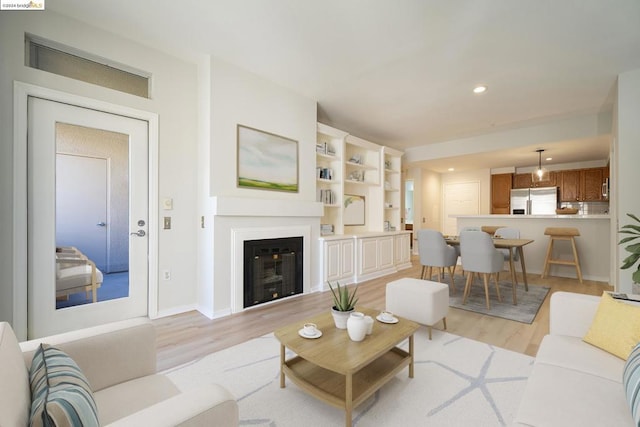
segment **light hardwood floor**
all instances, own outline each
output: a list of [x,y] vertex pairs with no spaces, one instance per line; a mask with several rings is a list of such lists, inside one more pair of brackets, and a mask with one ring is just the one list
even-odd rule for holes
[[[302,324],[304,319],[329,309],[332,304],[331,293],[327,291],[294,297],[264,305],[222,318],[211,320],[195,311],[155,320],[158,333],[158,370],[164,370],[200,358],[208,354],[263,335],[291,322],[298,321]],[[565,291],[599,295],[605,290],[613,290],[605,283],[585,280],[581,285],[577,279],[550,277],[543,279],[538,274],[528,274],[529,286],[549,286],[551,290],[532,325],[526,324],[462,310],[451,308],[447,317],[447,331],[452,333],[514,351],[535,356],[542,338],[549,332],[549,296],[555,291]],[[361,283],[358,288],[359,304],[377,310],[385,309],[385,284],[402,277],[419,277],[421,268],[416,257],[413,261],[413,267],[391,275]],[[441,322],[433,329],[442,329]]]

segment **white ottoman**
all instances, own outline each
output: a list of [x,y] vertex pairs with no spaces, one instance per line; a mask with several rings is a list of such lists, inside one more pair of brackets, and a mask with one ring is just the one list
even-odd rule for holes
[[421,324],[428,326],[429,336],[430,340],[432,337],[432,326],[442,319],[446,331],[446,317],[449,307],[449,287],[441,283],[413,278],[403,278],[398,280],[391,282],[386,285],[386,310],[403,317]]

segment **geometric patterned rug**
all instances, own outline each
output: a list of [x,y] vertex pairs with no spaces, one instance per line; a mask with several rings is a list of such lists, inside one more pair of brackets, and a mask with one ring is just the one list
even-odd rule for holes
[[[548,293],[550,288],[529,283],[529,291],[525,292],[524,285],[520,279],[516,288],[517,306],[513,304],[511,279],[498,281],[502,302],[498,301],[493,279],[489,284],[489,294],[491,309],[487,311],[483,279],[475,277],[471,288],[471,292],[465,305],[462,304],[462,297],[466,279],[456,274],[453,279],[457,289],[455,295],[450,291],[449,306],[457,308],[529,324],[533,322]],[[448,274],[442,282],[451,286]],[[508,275],[503,272],[502,276]]]
[[[414,379],[408,378],[408,369],[404,370],[353,411],[353,426],[503,426],[512,425],[534,358],[438,330],[433,330],[433,340],[429,341],[426,327],[421,327],[414,336],[415,350]],[[279,387],[279,343],[271,333],[266,335],[209,355],[199,360],[164,372],[181,390],[211,382],[225,386],[238,400],[241,426],[316,426],[320,427],[344,425],[344,412],[309,396],[287,378],[284,390]],[[407,348],[406,341],[401,347]]]

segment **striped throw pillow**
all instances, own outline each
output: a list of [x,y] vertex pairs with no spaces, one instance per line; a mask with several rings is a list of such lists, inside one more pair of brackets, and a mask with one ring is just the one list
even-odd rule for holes
[[30,383],[32,399],[30,418],[30,426],[38,427],[43,426],[47,427],[52,426],[60,427],[65,426],[91,427],[99,425],[97,409],[90,386],[86,378],[77,365],[67,354],[60,350],[42,343],[34,355],[30,371]]
[[623,372],[623,385],[627,400],[630,406],[631,412],[636,425],[640,427],[640,343],[638,343],[631,352],[625,364]]

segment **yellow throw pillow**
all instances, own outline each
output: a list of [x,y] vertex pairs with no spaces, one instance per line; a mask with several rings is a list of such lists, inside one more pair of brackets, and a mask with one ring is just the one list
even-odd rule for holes
[[604,350],[626,361],[633,348],[640,342],[640,306],[635,306],[617,301],[608,293],[604,292],[598,307],[596,314],[589,330],[583,340],[588,343]]

